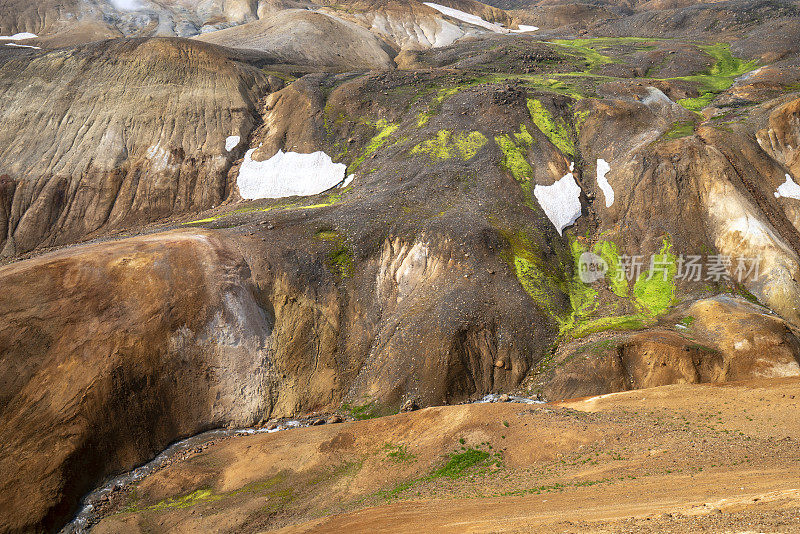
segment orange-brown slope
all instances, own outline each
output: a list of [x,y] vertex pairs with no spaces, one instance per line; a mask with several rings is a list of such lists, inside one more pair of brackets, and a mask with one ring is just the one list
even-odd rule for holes
[[283,532],[570,532],[642,530],[688,532],[704,527],[714,530],[775,525],[797,529],[800,520],[789,512],[800,507],[800,478],[796,446],[800,433],[796,413],[800,400],[800,380],[794,378],[717,386],[670,386],[554,405],[486,404],[435,408],[375,420],[230,439],[161,470],[115,498],[118,514],[108,516],[93,532],[263,532],[278,528]]

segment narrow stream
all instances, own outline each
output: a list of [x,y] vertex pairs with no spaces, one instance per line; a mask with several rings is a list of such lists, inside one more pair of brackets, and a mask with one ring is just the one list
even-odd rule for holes
[[276,428],[268,430],[264,428],[221,429],[204,432],[174,443],[157,455],[154,459],[131,471],[116,476],[108,480],[83,498],[80,504],[80,510],[73,520],[61,529],[60,534],[83,534],[88,533],[92,526],[98,522],[102,517],[99,513],[99,504],[108,499],[112,492],[125,488],[140,481],[175,460],[200,447],[223,438],[252,435],[262,433],[271,433],[294,428],[307,427],[309,423],[296,420],[289,420],[279,424]]
[[[174,461],[179,460],[194,451],[220,439],[264,433],[272,433],[284,430],[311,426],[309,422],[293,419],[278,423],[276,427],[271,429],[261,428],[220,429],[205,432],[174,443],[160,453],[152,460],[133,470],[111,478],[83,498],[80,504],[80,510],[73,520],[61,529],[60,534],[87,534],[91,529],[103,516],[100,506],[113,492],[125,489],[164,467]],[[488,394],[480,399],[468,404],[480,404],[501,402],[501,394]],[[508,402],[526,404],[544,404],[544,401],[510,395]]]

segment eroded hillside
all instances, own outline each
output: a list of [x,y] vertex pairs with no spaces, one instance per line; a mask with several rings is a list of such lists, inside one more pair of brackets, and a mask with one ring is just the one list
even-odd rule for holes
[[[13,2],[0,18],[0,218],[2,296],[0,300],[0,509],[15,510],[0,521],[2,532],[55,531],[75,514],[80,498],[105,478],[144,463],[173,441],[216,427],[267,425],[269,421],[336,412],[357,419],[395,414],[405,408],[469,402],[495,392],[551,401],[669,385],[776,379],[800,375],[797,303],[800,277],[800,71],[796,46],[796,2],[602,3],[516,2],[489,6],[465,0],[446,4],[407,2],[196,4],[43,3],[35,10]],[[307,502],[305,511],[247,524],[254,530],[312,520],[325,505]],[[585,258],[604,264],[607,271],[587,280]],[[195,494],[203,487],[182,488],[149,501]],[[130,524],[151,528],[135,503]]]

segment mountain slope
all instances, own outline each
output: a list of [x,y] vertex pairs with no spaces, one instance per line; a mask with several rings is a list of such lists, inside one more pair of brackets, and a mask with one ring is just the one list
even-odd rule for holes
[[227,195],[227,170],[239,152],[226,150],[225,141],[229,136],[246,137],[255,124],[254,113],[258,100],[270,89],[266,75],[213,46],[186,40],[108,41],[10,61],[0,66],[0,93],[5,104],[0,112],[0,173],[4,181],[0,222],[0,245],[4,256],[24,253],[35,248],[72,242],[98,231],[126,227],[179,212],[217,206]]

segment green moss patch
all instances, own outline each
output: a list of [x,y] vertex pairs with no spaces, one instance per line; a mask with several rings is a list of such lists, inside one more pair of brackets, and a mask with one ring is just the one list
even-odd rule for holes
[[677,102],[690,111],[698,112],[708,106],[717,95],[727,90],[733,83],[736,78],[754,69],[758,64],[757,60],[747,61],[732,56],[729,43],[717,43],[712,45],[698,47],[717,61],[707,73],[689,76],[673,78],[699,83],[700,97],[682,99]]
[[329,266],[340,278],[345,278],[351,276],[353,271],[353,255],[351,250],[347,245],[345,239],[337,232],[330,230],[320,230],[313,236],[317,239],[330,243],[332,246],[327,254],[326,259]]
[[564,119],[559,117],[556,120],[549,111],[544,107],[540,101],[533,99],[527,99],[527,106],[533,122],[563,154],[567,155],[574,159],[575,150],[574,141],[570,132],[569,127]]
[[[695,125],[694,121],[680,121],[673,124],[671,128],[662,136],[667,139],[676,139],[686,137],[694,134]],[[692,104],[684,102],[684,100],[697,100],[695,99],[684,99],[678,102],[688,109],[695,111],[699,111],[706,107],[708,103],[702,104]]]
[[605,64],[613,63],[614,61],[611,57],[597,51],[596,48],[600,48],[601,40],[597,39],[560,39],[551,41],[555,45],[563,52],[570,56],[578,58],[583,64],[585,71],[591,71]]
[[300,204],[295,202],[289,203],[276,204],[271,206],[249,206],[237,209],[218,215],[214,216],[182,223],[182,225],[189,225],[209,223],[236,215],[240,215],[252,213],[260,213],[269,212],[275,210],[305,210],[321,208],[330,206],[339,202],[343,194],[351,190],[352,186],[326,194],[322,200],[313,204]]
[[[510,250],[504,252],[504,258],[512,268],[522,287],[540,309],[555,319],[562,335],[571,331],[582,321],[596,311],[598,305],[597,292],[591,285],[584,284],[578,277],[578,260],[585,249],[575,240],[571,238],[570,245],[572,265],[568,262],[555,269],[551,266],[545,265],[529,237],[525,233],[503,232],[510,245]],[[570,271],[577,274],[571,277],[564,275]]]
[[373,124],[377,131],[376,135],[367,143],[362,152],[350,165],[347,170],[347,175],[356,171],[366,158],[370,156],[376,152],[386,144],[390,136],[398,129],[399,125],[390,123],[384,120],[380,120]]
[[181,509],[188,508],[200,503],[207,502],[212,502],[221,499],[221,496],[213,494],[212,490],[208,489],[199,489],[187,495],[175,498],[168,498],[145,509],[149,511],[160,511],[170,509]]
[[627,281],[623,274],[619,272],[620,270],[620,256],[616,244],[610,241],[599,241],[593,248],[593,252],[598,255],[605,261],[608,266],[608,270],[606,274],[613,293],[619,297],[626,298],[629,296],[629,289]]
[[[675,277],[677,270],[676,258],[672,253],[669,238],[665,238],[661,250],[654,257],[654,262],[650,269],[640,274],[631,289],[626,273],[622,271],[621,258],[615,243],[607,240],[597,242],[590,250],[605,260],[609,268],[606,277],[609,287],[615,296],[639,310],[635,313],[626,315],[596,316],[600,308],[599,292],[592,286],[580,280],[580,256],[589,249],[577,239],[568,234],[570,241],[570,254],[573,265],[563,265],[558,269],[546,266],[539,257],[529,238],[523,233],[503,232],[511,247],[503,256],[512,268],[522,287],[539,308],[555,319],[559,327],[559,336],[571,338],[579,338],[590,334],[611,330],[639,330],[654,323],[656,317],[667,311],[674,303],[676,290]],[[574,272],[570,277],[563,273]],[[565,306],[565,296],[569,306]]]
[[562,269],[545,265],[538,252],[537,248],[528,234],[523,231],[511,231],[497,228],[509,244],[509,248],[502,252],[502,256],[516,276],[522,288],[543,312],[553,317],[560,326],[567,320],[570,311],[566,309],[565,294],[565,281]]
[[416,456],[408,451],[406,445],[402,444],[397,445],[389,443],[385,443],[383,449],[386,454],[386,458],[397,463],[402,463],[414,460]]
[[366,420],[376,418],[386,414],[380,405],[374,401],[370,401],[364,404],[358,405],[347,403],[342,404],[342,410],[348,412],[355,420]]
[[495,142],[503,154],[501,165],[510,172],[516,181],[519,182],[525,194],[526,205],[533,208],[533,201],[530,180],[533,176],[533,169],[526,159],[528,149],[534,142],[533,138],[525,125],[521,125],[519,133],[503,134],[495,137]]
[[639,276],[634,285],[633,293],[637,302],[649,316],[656,316],[666,311],[673,304],[676,289],[675,278],[677,271],[676,257],[671,251],[671,243],[665,238],[662,248],[658,254],[654,255],[652,268]]
[[681,99],[676,102],[686,109],[697,113],[708,107],[717,95],[717,93],[711,92],[707,92],[698,97]]
[[469,448],[463,452],[452,454],[445,465],[433,472],[431,478],[447,477],[452,479],[459,478],[465,475],[467,470],[484,463],[491,457],[491,453],[485,450],[481,450],[476,448]]
[[584,321],[579,323],[568,333],[570,338],[580,338],[591,334],[613,330],[640,330],[655,322],[650,318],[641,314],[637,315],[630,315],[603,317]]
[[488,139],[478,131],[453,133],[451,130],[440,130],[434,138],[428,139],[416,145],[410,150],[410,154],[415,155],[426,154],[432,159],[440,159],[444,160],[456,157],[465,161],[474,157],[477,153],[486,143]]

